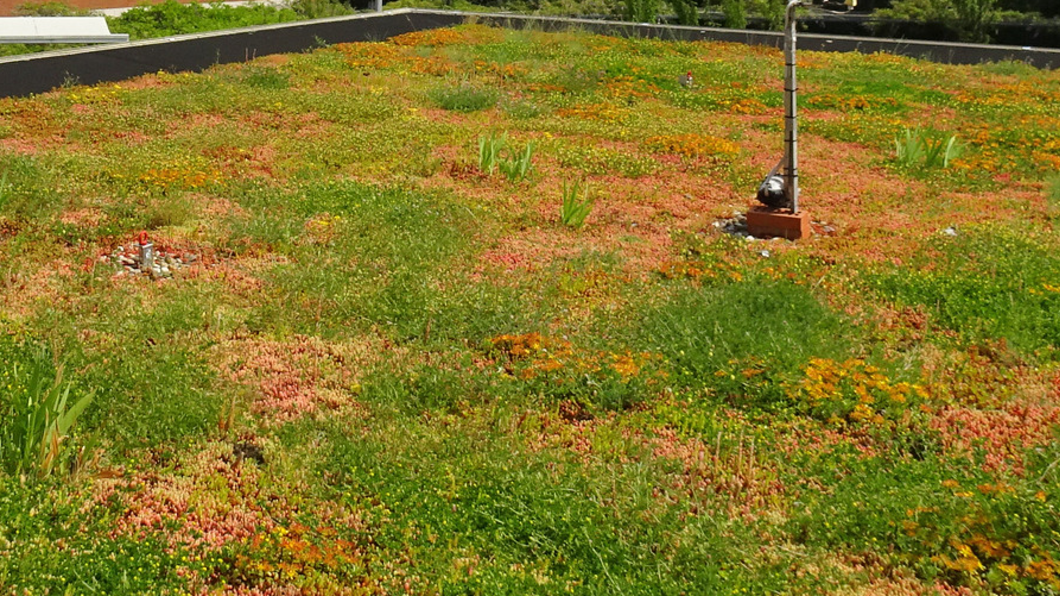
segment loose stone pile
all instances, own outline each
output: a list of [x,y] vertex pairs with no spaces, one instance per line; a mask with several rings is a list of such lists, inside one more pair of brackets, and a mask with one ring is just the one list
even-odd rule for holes
[[127,245],[119,245],[111,253],[99,256],[101,262],[110,264],[116,268],[116,276],[130,275],[134,276],[145,275],[153,279],[172,277],[174,273],[197,262],[199,255],[161,250],[153,250],[153,257],[148,259],[151,263],[144,263],[143,252],[140,244],[134,242]]
[[717,220],[713,223],[714,227],[727,234],[733,235],[750,239],[754,238],[748,233],[746,217],[743,213],[737,212],[730,218],[725,218]]

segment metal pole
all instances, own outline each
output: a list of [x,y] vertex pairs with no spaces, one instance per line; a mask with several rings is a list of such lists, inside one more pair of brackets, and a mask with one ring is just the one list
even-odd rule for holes
[[786,69],[785,74],[785,152],[783,177],[784,183],[784,193],[788,200],[793,213],[798,213],[799,186],[798,181],[797,129],[797,104],[796,53],[795,9],[802,4],[802,0],[790,0],[787,5],[785,13],[785,45],[784,52]]

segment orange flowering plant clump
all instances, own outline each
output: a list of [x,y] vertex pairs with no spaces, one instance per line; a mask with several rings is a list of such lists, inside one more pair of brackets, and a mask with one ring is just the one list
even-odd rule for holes
[[657,152],[672,153],[692,158],[703,157],[728,158],[736,156],[739,152],[739,146],[731,141],[709,135],[690,133],[675,135],[655,136],[647,139],[646,144],[649,149]]
[[456,28],[445,28],[416,31],[403,34],[390,38],[389,43],[400,46],[417,47],[415,46],[440,47],[464,44],[487,43],[497,43],[503,39],[503,30],[483,25],[473,24],[464,27]]
[[351,535],[355,533],[352,528],[310,527],[296,522],[287,527],[279,526],[257,533],[230,549],[234,576],[241,583],[250,585],[265,584],[275,580],[310,579],[326,582],[333,576],[359,584],[367,580],[363,570],[369,558],[364,548],[343,535]]
[[516,334],[518,335],[502,334],[487,341],[487,350],[511,362],[525,360],[554,359],[559,356],[569,356],[571,352],[571,347],[569,342],[543,336],[539,333]]
[[605,407],[624,407],[644,398],[650,389],[659,385],[666,375],[660,366],[663,358],[660,354],[645,352],[593,350],[577,350],[566,340],[547,337],[537,333],[499,335],[487,341],[487,352],[501,363],[506,374],[527,383],[528,387],[547,395],[569,398],[585,397]]
[[906,382],[894,382],[874,366],[867,364],[864,360],[852,358],[842,362],[821,358],[814,358],[803,368],[803,378],[788,387],[787,392],[790,399],[805,413],[834,425],[883,425],[900,419],[916,409],[917,405],[928,396],[922,386]]
[[1060,562],[1054,538],[1046,527],[1055,515],[1052,496],[1041,490],[1030,490],[1000,482],[988,482],[967,478],[960,481],[955,479],[942,480],[940,489],[947,495],[947,507],[917,507],[908,509],[899,525],[903,540],[911,541],[908,548],[943,572],[956,583],[984,584],[1018,593],[1053,593],[1060,588]]
[[403,55],[402,49],[392,43],[372,42],[368,43],[357,43],[337,44],[333,49],[343,54],[350,68],[373,68],[384,69],[393,67],[395,63],[401,59]]

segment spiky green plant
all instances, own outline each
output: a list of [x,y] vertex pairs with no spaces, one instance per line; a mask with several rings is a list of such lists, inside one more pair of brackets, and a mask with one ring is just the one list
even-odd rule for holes
[[9,188],[7,180],[7,171],[3,171],[5,172],[0,176],[0,209],[2,209],[7,202],[9,197]]
[[937,167],[948,168],[952,160],[959,158],[964,153],[964,145],[958,141],[956,135],[951,135],[945,141],[941,138],[924,138],[924,166],[927,168],[935,168]]
[[925,155],[924,142],[924,134],[921,128],[911,129],[907,128],[903,130],[903,135],[894,139],[897,160],[900,165],[908,167],[914,166],[922,160]]
[[503,134],[499,136],[493,135],[480,137],[478,145],[479,149],[479,170],[491,176],[497,168],[501,152],[506,144],[506,135]]
[[499,163],[499,168],[511,182],[517,182],[527,178],[532,168],[532,160],[534,149],[534,142],[529,142],[521,153],[514,155],[509,154],[504,160]]
[[563,189],[563,198],[560,213],[561,222],[568,227],[579,228],[584,224],[586,219],[591,212],[594,202],[590,195],[589,187],[577,181],[569,183],[564,182]]
[[71,433],[78,418],[92,401],[92,394],[85,394],[70,405],[71,385],[63,379],[64,365],[58,366],[53,375],[42,359],[32,359],[28,366],[16,361],[10,372],[9,390],[3,405],[4,419],[0,426],[0,462],[7,473],[13,475],[31,474],[41,478],[49,476],[58,469],[59,464],[67,460],[71,453]]
[[927,169],[942,168],[948,168],[951,162],[963,155],[965,147],[958,139],[956,135],[951,135],[947,137],[927,132],[919,127],[913,129],[906,128],[901,136],[894,138],[895,152],[898,163],[904,167],[911,167],[922,166]]

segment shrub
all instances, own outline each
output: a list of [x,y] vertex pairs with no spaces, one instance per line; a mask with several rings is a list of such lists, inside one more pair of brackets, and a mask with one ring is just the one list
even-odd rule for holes
[[678,18],[678,22],[683,25],[698,25],[699,21],[699,8],[698,3],[694,0],[669,0]]
[[959,40],[969,42],[989,42],[989,28],[998,19],[997,0],[894,0],[890,9],[881,9],[876,12],[876,17],[941,23]]
[[128,33],[131,39],[141,39],[162,37],[172,35],[295,21],[302,17],[293,10],[261,4],[246,6],[228,6],[219,4],[181,3],[174,0],[167,0],[159,4],[133,8],[116,17],[108,18],[109,28],[116,33]]
[[337,0],[295,0],[289,4],[290,8],[303,17],[309,19],[325,18],[338,16],[342,16],[354,13],[354,8],[349,5]]
[[657,19],[659,15],[661,7],[661,0],[623,0],[625,8],[624,17],[629,21],[641,23],[654,23]]
[[782,30],[784,25],[786,5],[785,0],[751,0],[750,5],[751,12],[755,13],[764,18],[769,29],[774,30]]
[[721,6],[724,19],[724,26],[728,28],[737,29],[745,29],[747,26],[746,6],[744,0],[722,0]]
[[999,7],[1004,10],[1018,11],[1024,13],[1037,13],[1044,17],[1053,17],[1060,16],[1060,6],[1052,0],[999,0]]
[[42,17],[65,16],[82,16],[88,14],[88,11],[73,8],[61,1],[54,0],[42,2],[29,2],[21,4],[15,8],[14,14],[18,16],[38,16]]

